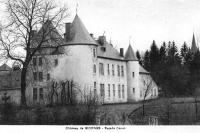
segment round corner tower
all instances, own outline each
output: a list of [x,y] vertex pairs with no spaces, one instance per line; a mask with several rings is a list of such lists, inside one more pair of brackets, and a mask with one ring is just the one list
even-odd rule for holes
[[94,90],[92,90],[92,89],[94,81],[93,74],[93,67],[95,64],[96,58],[97,44],[93,38],[88,32],[78,15],[76,13],[76,15],[72,23],[66,23],[65,30],[65,35],[64,33],[66,43],[64,44],[65,46],[65,51],[66,51],[68,55],[65,60],[69,60],[69,63],[66,63],[66,68],[69,68],[69,75],[70,73],[69,79],[76,80],[75,82],[78,83],[80,88],[82,92],[80,93],[87,93]]
[[126,62],[127,60],[126,66],[127,64],[127,101],[130,102],[134,101],[138,101],[139,97],[139,92],[140,94],[139,89],[139,63],[137,57],[136,57],[132,48],[130,44],[126,52],[125,56]]

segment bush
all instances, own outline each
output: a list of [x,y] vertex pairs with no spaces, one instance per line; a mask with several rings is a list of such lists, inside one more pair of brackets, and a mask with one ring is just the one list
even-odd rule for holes
[[17,108],[11,103],[6,103],[2,105],[1,104],[1,108],[0,115],[1,115],[0,124],[8,125],[9,124],[14,124],[14,120]]

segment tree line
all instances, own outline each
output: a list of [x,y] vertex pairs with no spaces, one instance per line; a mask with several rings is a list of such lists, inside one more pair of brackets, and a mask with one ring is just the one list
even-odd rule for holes
[[159,93],[163,96],[169,97],[180,96],[189,96],[196,95],[200,86],[200,53],[198,48],[196,52],[192,52],[190,47],[188,46],[186,42],[184,42],[179,51],[176,44],[174,41],[169,41],[168,43],[164,42],[163,43],[159,48],[154,40],[150,47],[150,49],[146,50],[143,56],[142,57],[139,51],[136,52],[136,55],[139,61],[140,65],[141,65],[147,70],[148,70],[155,81],[161,89],[161,93]]

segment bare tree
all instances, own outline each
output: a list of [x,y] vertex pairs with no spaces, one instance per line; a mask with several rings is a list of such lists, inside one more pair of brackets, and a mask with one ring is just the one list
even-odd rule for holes
[[[6,12],[8,16],[8,24],[2,25],[1,30],[1,34],[0,41],[2,45],[0,47],[1,52],[1,56],[7,59],[18,61],[22,64],[21,81],[21,106],[27,106],[25,94],[27,85],[26,79],[28,68],[33,56],[50,40],[54,40],[54,43],[61,43],[61,39],[59,39],[63,37],[58,36],[54,36],[58,29],[61,25],[62,20],[68,16],[67,9],[66,7],[57,7],[53,1],[47,0],[9,0],[5,3],[6,7]],[[16,49],[23,49],[24,53],[19,54]],[[38,26],[40,29],[37,33],[37,28]]]
[[154,82],[150,75],[144,75],[143,77],[142,75],[141,81],[142,79],[143,86],[143,90],[142,90],[144,93],[142,103],[142,109],[143,113],[142,111],[143,117],[145,114],[145,106],[144,108],[145,104],[145,101],[149,95],[153,90],[152,91],[153,87],[153,84]]
[[58,103],[58,100],[59,96],[58,91],[59,87],[57,82],[56,81],[52,81],[52,85],[50,89],[51,89],[49,95],[50,105],[52,106],[54,102],[54,97],[56,97],[56,103]]
[[70,105],[74,104],[76,100],[77,90],[76,83],[72,80],[66,80],[65,82],[63,81],[59,84],[61,84],[61,101],[62,105],[68,104]]

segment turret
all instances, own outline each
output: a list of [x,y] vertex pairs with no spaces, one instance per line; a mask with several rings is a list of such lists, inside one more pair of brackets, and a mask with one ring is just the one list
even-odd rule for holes
[[139,88],[139,63],[137,57],[136,57],[134,52],[131,46],[130,44],[127,50],[125,55],[125,59],[127,62],[127,86],[128,102],[135,101],[137,101],[138,100],[140,95],[138,94],[140,93]]
[[89,33],[86,28],[77,14],[76,15],[72,23],[66,23],[65,26],[65,35],[64,33],[65,38],[65,42],[64,46],[65,50],[70,56],[67,56],[63,58],[64,59],[65,58],[66,62],[71,62],[69,63],[64,64],[66,69],[63,69],[61,74],[57,76],[59,77],[63,72],[64,76],[62,76],[67,78],[65,79],[72,80],[78,84],[79,84],[79,87],[80,91],[76,93],[81,93],[76,95],[78,100],[84,100],[82,99],[81,99],[83,94],[85,95],[90,93],[94,87],[92,87],[96,81],[94,77],[95,75],[92,68],[95,67],[96,69],[97,65],[96,59],[97,57],[97,48],[98,44],[97,43],[94,39]]

